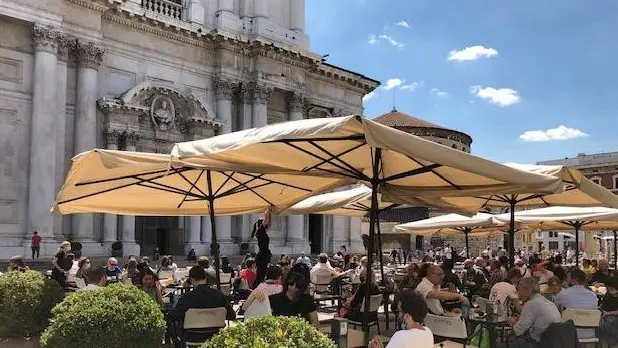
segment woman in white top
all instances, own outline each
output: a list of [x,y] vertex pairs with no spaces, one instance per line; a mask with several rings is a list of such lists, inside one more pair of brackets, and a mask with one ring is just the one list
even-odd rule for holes
[[266,280],[258,285],[252,292],[242,306],[242,310],[246,311],[254,300],[256,300],[261,303],[265,301],[269,296],[277,294],[282,292],[282,283],[281,285],[282,270],[279,266],[275,265],[270,265],[267,270],[266,275]]
[[[421,325],[428,312],[428,308],[424,298],[418,292],[411,290],[406,290],[401,293],[401,302],[402,324],[403,328],[392,336],[386,348],[434,348],[434,340],[433,335],[430,329]],[[385,348],[379,336],[373,339],[369,344],[369,348]]]

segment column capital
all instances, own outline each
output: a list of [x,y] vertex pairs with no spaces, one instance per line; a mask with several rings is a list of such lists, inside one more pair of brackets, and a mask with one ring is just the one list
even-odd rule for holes
[[125,142],[127,147],[131,147],[135,148],[136,147],[138,142],[139,142],[139,134],[136,132],[128,132],[124,134],[125,138]]
[[249,83],[244,82],[237,85],[236,85],[235,89],[235,93],[237,94],[239,101],[246,104],[250,104],[252,101],[253,97],[252,90],[249,84]]
[[238,84],[237,82],[219,77],[215,77],[213,80],[213,87],[215,88],[216,98],[218,100],[231,100],[233,96],[233,92],[235,88]]
[[76,40],[72,37],[68,35],[61,33],[58,37],[58,60],[64,62],[68,61],[69,52],[74,51],[76,44]]
[[288,107],[290,112],[294,112],[303,111],[305,104],[306,100],[305,96],[301,93],[296,91],[293,92],[288,94],[287,99]]
[[92,42],[86,42],[78,41],[76,45],[76,53],[79,67],[88,68],[98,70],[103,57],[105,51],[102,45]]
[[58,46],[58,38],[60,34],[58,29],[50,26],[46,26],[35,24],[33,28],[32,37],[34,43],[34,47],[35,51],[48,52],[48,53],[57,54]]
[[259,83],[252,83],[251,85],[253,101],[255,103],[263,104],[267,104],[268,101],[272,95],[274,91],[274,88],[270,86],[258,84]]
[[105,138],[106,142],[106,144],[108,148],[113,145],[119,145],[119,144],[122,137],[122,133],[115,129],[106,129],[103,134]]

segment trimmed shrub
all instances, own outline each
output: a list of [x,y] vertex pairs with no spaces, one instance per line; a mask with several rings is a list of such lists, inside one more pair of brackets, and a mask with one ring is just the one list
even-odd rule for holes
[[50,325],[41,336],[42,348],[81,347],[114,348],[118,347],[149,348],[161,346],[165,331],[165,322],[159,306],[143,291],[133,286],[120,284],[114,284],[101,289],[80,291],[70,295],[53,309],[53,315]]
[[0,337],[28,337],[40,334],[48,324],[51,316],[52,308],[64,298],[64,290],[56,281],[47,279],[39,272],[33,271],[22,272],[18,271],[5,273],[0,279]]
[[285,348],[289,347],[302,348],[336,348],[335,342],[325,335],[314,328],[304,319],[292,317],[283,317],[267,316],[267,317],[251,319],[234,327],[229,327],[223,330],[202,346],[202,348],[241,347],[264,348]]

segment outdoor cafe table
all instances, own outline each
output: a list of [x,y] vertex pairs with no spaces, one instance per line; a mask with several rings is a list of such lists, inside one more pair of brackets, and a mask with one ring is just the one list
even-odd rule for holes
[[[356,348],[367,347],[367,340],[374,337],[367,337],[365,332],[359,330],[351,329],[347,329],[347,336],[342,336],[338,341],[338,348]],[[383,336],[378,336],[383,343],[385,347],[390,339],[390,338]]]
[[475,324],[476,327],[480,325],[481,329],[479,331],[479,342],[482,342],[483,334],[483,328],[487,328],[489,334],[490,348],[494,348],[497,347],[497,327],[503,325],[507,323],[506,317],[502,316],[500,317],[496,315],[490,316],[484,316],[480,317],[478,314],[478,311],[470,311],[469,316],[464,318],[468,323]]

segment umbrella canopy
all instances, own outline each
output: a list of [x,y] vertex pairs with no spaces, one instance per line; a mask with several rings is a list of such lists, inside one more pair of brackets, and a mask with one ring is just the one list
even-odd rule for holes
[[[579,231],[588,230],[592,231],[611,230],[618,230],[618,209],[607,208],[603,207],[571,207],[558,206],[515,212],[514,221],[526,227],[548,231],[564,230],[566,228],[573,228],[577,251],[579,251]],[[504,222],[511,221],[511,214],[502,214],[494,216],[496,220]],[[576,265],[580,262],[576,257]]]
[[[236,170],[233,165],[219,166],[223,164],[212,160],[209,167],[195,168],[174,163],[169,155],[105,150],[93,150],[74,157],[72,167],[54,204],[54,210],[64,214],[96,212],[129,215],[181,216],[192,215],[210,215],[212,230],[212,245],[215,261],[219,262],[219,246],[217,239],[215,214],[224,215],[257,213],[272,208],[276,211],[286,208],[311,195],[350,183],[350,179],[342,178],[300,176],[293,173],[281,174],[269,172],[264,167],[257,173]],[[220,279],[220,269],[216,267],[216,279]],[[216,287],[221,288],[219,280]]]
[[[553,193],[532,192],[515,194],[463,195],[456,197],[440,197],[435,204],[452,205],[460,207],[463,211],[478,209],[488,206],[501,207],[509,207],[512,216],[516,207],[576,206],[597,206],[618,207],[618,197],[610,191],[586,178],[579,170],[563,166],[539,165],[531,165],[508,163],[509,167],[532,173],[548,175],[560,179],[565,190]],[[514,234],[515,230],[513,218],[510,226],[509,237],[510,264],[514,265]]]
[[[374,250],[374,240],[378,209],[378,190],[382,195],[382,199],[389,202],[401,203],[390,198],[390,187],[398,187],[400,195],[415,197],[441,197],[453,194],[472,196],[482,194],[533,192],[553,193],[562,190],[562,184],[557,178],[506,166],[465,153],[374,122],[359,116],[310,119],[275,124],[256,129],[222,135],[212,138],[176,144],[172,151],[172,156],[179,161],[195,166],[213,160],[230,162],[248,168],[269,166],[276,169],[308,174],[317,173],[349,178],[363,183],[372,188],[369,234],[369,250]],[[366,292],[365,311],[369,309],[369,291]],[[367,282],[371,281],[372,272],[368,266]],[[372,264],[373,254],[368,252],[368,263]]]
[[479,213],[471,217],[455,214],[448,214],[418,221],[398,225],[393,228],[393,232],[400,233],[409,233],[424,236],[439,235],[444,236],[457,235],[463,233],[465,237],[467,257],[470,257],[469,252],[469,235],[473,234],[476,236],[485,236],[497,232],[502,232],[507,228],[507,224],[496,220],[492,214],[483,213]]
[[[199,216],[208,215],[208,204],[211,198],[215,201],[214,210],[215,215],[229,215],[259,213],[272,206],[276,211],[286,208],[311,195],[350,183],[349,180],[339,178],[302,176],[291,174],[270,174],[235,171],[233,167],[228,165],[228,170],[222,169],[194,168],[184,165],[173,163],[169,155],[96,149],[77,155],[73,160],[73,164],[64,184],[57,196],[54,209],[63,214],[98,212],[125,215],[156,216]],[[208,175],[210,175],[211,191],[208,186]]]

